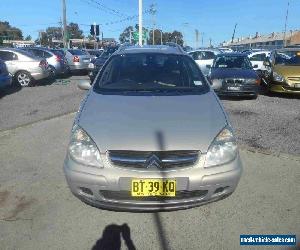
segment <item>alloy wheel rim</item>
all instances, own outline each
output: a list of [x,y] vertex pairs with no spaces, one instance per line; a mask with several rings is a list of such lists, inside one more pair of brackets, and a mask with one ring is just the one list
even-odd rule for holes
[[28,86],[29,82],[30,84],[30,79],[28,75],[24,73],[20,73],[22,74],[18,75],[18,82],[19,82],[21,86]]

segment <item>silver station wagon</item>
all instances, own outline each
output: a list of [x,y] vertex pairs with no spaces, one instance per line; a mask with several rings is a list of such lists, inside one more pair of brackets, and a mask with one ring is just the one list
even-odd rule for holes
[[103,209],[123,211],[164,211],[190,208],[222,199],[233,193],[237,186],[242,172],[242,166],[234,134],[222,105],[196,63],[176,43],[158,46],[122,46],[107,61],[97,76],[92,86],[87,82],[81,82],[78,86],[82,89],[90,88],[78,111],[73,126],[64,164],[64,170],[67,182],[73,194],[85,203]]

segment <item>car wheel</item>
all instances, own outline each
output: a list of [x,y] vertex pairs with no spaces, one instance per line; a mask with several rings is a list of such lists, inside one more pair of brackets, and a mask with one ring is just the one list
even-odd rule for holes
[[23,87],[27,87],[31,85],[33,81],[32,77],[31,77],[30,73],[29,73],[25,71],[21,71],[16,74],[15,78],[18,84],[19,85]]
[[49,66],[50,73],[49,76],[52,80],[53,79],[56,77],[56,70],[53,66]]

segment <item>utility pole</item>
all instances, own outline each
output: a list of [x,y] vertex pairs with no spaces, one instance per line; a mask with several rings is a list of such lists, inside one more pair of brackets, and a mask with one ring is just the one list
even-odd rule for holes
[[130,30],[129,29],[130,35],[130,44],[132,44],[132,32],[134,31]]
[[235,36],[235,35],[237,24],[236,22],[234,29],[234,31],[232,37],[231,43],[233,43]]
[[151,4],[150,7],[150,13],[152,16],[153,25],[152,32],[152,43],[154,46],[155,42],[155,27],[156,23],[155,16],[156,13],[155,4]]
[[203,48],[204,45],[204,32],[202,32],[201,35],[201,42]]
[[195,29],[195,48],[197,49],[199,46],[199,30],[197,29]]
[[284,44],[284,46],[285,48],[287,44],[286,37],[287,24],[289,11],[289,2],[290,4],[289,0],[288,3],[286,14],[285,22],[284,37],[284,42],[283,40]]
[[66,0],[62,0],[62,8],[63,24],[63,42],[64,48],[67,48],[68,47],[67,36],[67,26],[66,11]]
[[212,48],[212,38],[209,38],[209,47]]
[[142,0],[139,0],[139,45],[142,46],[143,44],[143,33],[142,35],[143,30],[142,15],[142,11],[143,7],[142,6]]

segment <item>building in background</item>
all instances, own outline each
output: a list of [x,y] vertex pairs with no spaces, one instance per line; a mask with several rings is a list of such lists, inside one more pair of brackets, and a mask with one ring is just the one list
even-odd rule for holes
[[223,48],[224,47],[229,47],[237,51],[240,51],[248,49],[264,49],[269,50],[281,48],[285,46],[297,45],[300,44],[300,31],[298,30],[293,30],[295,31],[287,31],[285,36],[284,32],[276,32],[278,33],[273,32],[270,34],[261,35],[257,32],[253,37],[250,36],[246,38],[238,38],[233,41],[226,42],[222,43]]

